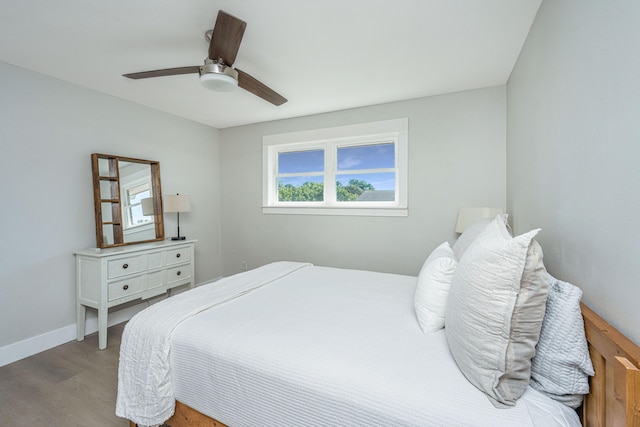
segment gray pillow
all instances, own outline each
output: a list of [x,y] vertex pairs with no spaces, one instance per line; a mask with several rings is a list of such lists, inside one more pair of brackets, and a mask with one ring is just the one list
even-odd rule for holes
[[584,321],[580,308],[581,290],[572,284],[558,280],[551,275],[547,275],[547,280],[550,285],[550,290],[536,354],[532,361],[531,382],[531,387],[552,398],[576,409],[582,402],[584,395],[589,393],[588,377],[595,374],[589,354],[584,328]]
[[471,245],[459,261],[452,283],[445,318],[445,331],[451,353],[462,372],[472,384],[486,393],[496,407],[512,407],[526,389],[530,379],[531,359],[534,355],[544,314],[548,288],[545,278],[546,272],[542,261],[543,255],[539,245],[533,238],[540,230],[534,230],[514,238],[510,236],[503,217],[498,217],[488,225]]

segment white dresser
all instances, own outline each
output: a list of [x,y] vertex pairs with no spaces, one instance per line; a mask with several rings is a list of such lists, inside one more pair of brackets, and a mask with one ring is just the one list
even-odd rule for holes
[[194,248],[196,240],[172,241],[165,241],[96,250],[91,249],[75,252],[76,260],[77,312],[77,341],[83,341],[85,334],[85,325],[86,307],[97,309],[98,315],[99,349],[105,349],[107,342],[107,321],[109,308],[137,299],[147,299],[165,293],[178,286],[187,285],[191,288],[194,284]]

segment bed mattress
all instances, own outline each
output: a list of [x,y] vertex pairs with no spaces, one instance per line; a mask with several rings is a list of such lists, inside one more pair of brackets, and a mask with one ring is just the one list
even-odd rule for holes
[[267,425],[288,426],[390,426],[580,426],[576,412],[530,388],[512,409],[496,409],[484,394],[467,381],[456,365],[449,351],[444,331],[422,334],[415,317],[413,305],[416,277],[322,267],[307,265],[242,295],[186,318],[171,332],[170,357],[172,392],[176,399],[232,427]]

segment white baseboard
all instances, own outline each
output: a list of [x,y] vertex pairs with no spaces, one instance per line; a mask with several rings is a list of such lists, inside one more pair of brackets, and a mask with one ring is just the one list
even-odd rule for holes
[[[0,367],[6,365],[76,339],[76,324],[72,324],[62,328],[20,341],[0,348]],[[109,313],[108,318],[108,326],[112,326],[127,321],[140,311],[148,306],[149,304],[164,298],[164,296],[144,301],[144,302]],[[88,314],[85,327],[85,335],[97,332],[98,328],[98,324],[97,317],[94,310],[87,309]],[[205,283],[209,283],[220,279],[223,277],[218,277]],[[185,290],[181,288],[176,288],[177,294]],[[195,286],[205,284],[201,283]]]
[[[0,348],[0,367],[17,361],[76,339],[76,324],[72,324],[56,330],[55,330],[8,345]],[[127,321],[138,312],[147,307],[147,303],[143,303],[110,313],[108,317],[108,326],[115,325]],[[88,317],[85,326],[85,334],[97,333],[98,327],[97,317]]]

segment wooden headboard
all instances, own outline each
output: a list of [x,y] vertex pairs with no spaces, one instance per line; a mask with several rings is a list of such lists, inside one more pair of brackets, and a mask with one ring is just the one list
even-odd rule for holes
[[585,323],[585,329],[595,373],[590,382],[590,393],[585,399],[583,407],[583,424],[588,427],[640,427],[640,348],[623,335],[585,305],[581,304],[582,311]]

